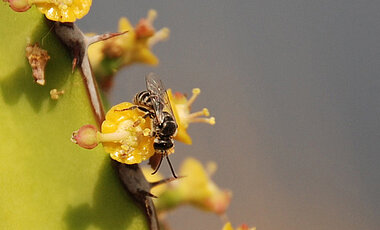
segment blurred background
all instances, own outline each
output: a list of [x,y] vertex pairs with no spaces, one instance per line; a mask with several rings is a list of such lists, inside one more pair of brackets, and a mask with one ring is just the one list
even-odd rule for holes
[[[203,91],[193,107],[194,111],[207,107],[216,119],[216,125],[193,124],[189,131],[193,139],[193,146],[176,143],[176,154],[170,158],[177,170],[184,159],[190,155],[204,162],[215,161],[219,167],[213,178],[219,186],[233,190],[233,198],[227,214],[234,226],[244,223],[262,230],[287,229],[299,230],[310,229],[380,229],[380,223],[380,54],[380,1],[332,0],[311,1],[295,0],[276,1],[272,0],[203,0],[181,1],[157,0],[116,0],[104,1],[94,0],[91,12],[78,23],[83,31],[100,33],[117,30],[118,19],[126,15],[134,25],[152,8],[157,10],[158,17],[154,24],[157,29],[168,27],[171,31],[170,40],[154,46],[154,53],[160,58],[160,65],[154,68],[142,65],[135,65],[119,73],[110,97],[112,104],[132,100],[135,93],[145,89],[144,76],[151,70],[160,75],[167,88],[191,94],[192,87],[200,87]],[[201,212],[189,207],[183,207],[167,216],[173,229],[189,230],[200,229],[222,229],[223,223],[218,216]],[[160,171],[170,175],[167,165],[163,165]]]

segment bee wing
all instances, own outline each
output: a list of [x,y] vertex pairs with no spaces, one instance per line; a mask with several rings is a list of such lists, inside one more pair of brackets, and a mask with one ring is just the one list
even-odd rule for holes
[[164,118],[163,114],[163,110],[171,114],[173,118],[174,119],[175,119],[174,114],[172,110],[171,104],[165,88],[162,82],[157,75],[153,73],[149,73],[146,77],[146,86],[151,95],[151,99],[153,103],[153,107],[156,114],[157,120],[158,118],[159,123],[162,123]]

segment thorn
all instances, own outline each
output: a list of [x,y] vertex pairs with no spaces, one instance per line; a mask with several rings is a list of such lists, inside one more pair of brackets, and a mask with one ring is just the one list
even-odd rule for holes
[[147,197],[158,198],[158,197],[147,191],[141,190],[139,190],[137,191],[145,197]]
[[125,32],[110,33],[100,34],[102,35],[97,35],[89,37],[86,36],[86,43],[88,47],[90,45],[97,42],[102,41],[118,36],[122,35],[127,33],[129,31],[123,31]]
[[72,63],[72,72],[73,74],[76,67],[78,62],[78,58],[76,57],[74,57]]
[[151,187],[152,188],[165,183],[169,183],[178,179],[181,179],[185,177],[186,176],[179,176],[176,178],[177,177],[173,177],[157,181],[156,182],[152,182],[150,183]]
[[74,55],[72,62],[72,73],[74,73],[76,67],[79,63],[81,59],[80,56],[80,51],[78,49],[74,49],[73,52],[73,57]]

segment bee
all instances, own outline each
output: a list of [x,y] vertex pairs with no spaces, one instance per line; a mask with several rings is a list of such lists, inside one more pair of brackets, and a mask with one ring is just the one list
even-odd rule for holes
[[158,171],[162,162],[163,158],[166,158],[173,176],[177,178],[168,156],[168,153],[174,146],[173,136],[175,136],[178,127],[166,90],[162,82],[156,74],[150,73],[145,77],[147,90],[137,93],[134,98],[133,103],[136,105],[119,111],[138,109],[146,113],[143,117],[146,118],[148,115],[152,120],[152,133],[151,135],[155,137],[153,147],[155,150],[155,155],[152,157],[159,157],[159,160],[152,175]]

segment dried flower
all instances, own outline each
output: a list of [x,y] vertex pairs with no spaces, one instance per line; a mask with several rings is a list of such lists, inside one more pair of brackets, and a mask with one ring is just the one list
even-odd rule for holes
[[92,0],[3,0],[9,2],[11,8],[18,12],[23,12],[29,9],[32,5],[36,5],[37,8],[49,19],[54,21],[65,22],[73,22],[77,20],[75,19],[80,19],[88,13],[92,3]]
[[50,93],[51,99],[56,100],[58,100],[61,94],[62,95],[64,94],[64,90],[61,90],[54,89],[50,90]]
[[41,48],[40,48],[38,43],[33,44],[35,45],[28,45],[26,48],[26,56],[32,69],[34,79],[35,79],[36,83],[43,85],[45,84],[45,67],[47,63],[47,62],[50,58],[47,51]]
[[[207,123],[211,125],[215,125],[215,118],[210,116],[209,112],[207,108],[205,108],[201,111],[190,113],[191,107],[194,102],[200,93],[201,92],[199,88],[194,88],[192,92],[194,94],[188,100],[182,93],[176,92],[173,96],[171,89],[167,89],[168,96],[173,108],[172,108],[178,124],[178,132],[174,139],[182,142],[186,144],[192,144],[192,140],[188,133],[187,134],[187,129],[190,123],[195,123],[200,122]],[[201,117],[205,115],[207,117]]]

